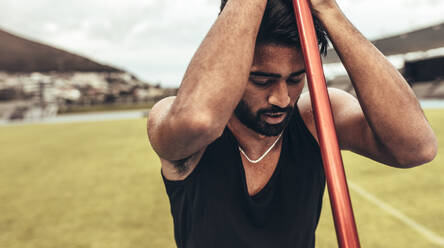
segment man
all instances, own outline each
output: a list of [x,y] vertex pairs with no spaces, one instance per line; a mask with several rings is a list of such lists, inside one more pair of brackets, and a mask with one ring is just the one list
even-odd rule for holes
[[[222,11],[190,63],[177,95],[160,101],[152,108],[148,123],[148,133],[152,146],[159,156],[162,164],[162,174],[170,201],[175,228],[175,238],[178,247],[314,247],[314,235],[319,216],[325,182],[309,95],[301,94],[305,81],[305,66],[297,39],[297,32],[290,0],[222,0]],[[379,51],[354,28],[342,13],[334,0],[310,0],[316,20],[321,49],[325,49],[324,27],[349,74],[359,100],[340,90],[329,90],[340,147],[363,155],[388,165],[403,168],[413,167],[432,160],[436,154],[437,141],[413,93],[404,79]]]

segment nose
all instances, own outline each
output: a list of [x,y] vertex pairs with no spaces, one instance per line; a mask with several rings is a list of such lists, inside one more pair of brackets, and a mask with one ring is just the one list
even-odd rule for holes
[[271,104],[283,108],[287,107],[290,103],[290,96],[289,98],[287,83],[283,80],[279,80],[281,81],[277,82],[272,86],[268,101]]

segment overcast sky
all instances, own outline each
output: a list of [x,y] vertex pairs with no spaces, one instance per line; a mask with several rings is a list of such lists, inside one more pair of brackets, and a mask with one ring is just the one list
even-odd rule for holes
[[[8,31],[83,55],[103,63],[110,64],[129,71],[143,80],[153,83],[160,83],[164,86],[178,86],[190,59],[218,14],[220,0],[78,0],[74,1],[62,0],[0,0],[0,27]],[[337,0],[340,6],[349,18],[368,38],[372,39],[400,33],[444,22],[444,0]]]

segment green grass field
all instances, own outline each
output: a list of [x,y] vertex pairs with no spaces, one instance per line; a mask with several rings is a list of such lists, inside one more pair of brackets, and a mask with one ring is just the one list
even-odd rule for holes
[[[169,211],[169,205],[161,179],[159,161],[150,147],[145,130],[146,119],[89,123],[8,126],[0,127],[0,247],[17,248],[41,247],[46,248],[115,248],[152,247],[157,248],[174,247],[172,221]],[[436,159],[430,164],[407,170],[390,168],[349,153],[344,153],[344,160],[349,180],[438,235],[444,238],[444,153],[442,149]],[[439,247],[412,228],[370,202],[352,190],[351,194],[362,247]],[[337,247],[328,198],[325,198],[323,211],[317,234],[317,247]],[[444,146],[444,110],[425,111],[439,139],[440,147]]]

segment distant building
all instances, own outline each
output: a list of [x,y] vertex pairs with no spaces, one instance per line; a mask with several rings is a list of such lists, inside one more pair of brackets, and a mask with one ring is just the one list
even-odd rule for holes
[[[373,43],[379,50],[385,54],[388,58],[403,74],[411,85],[418,98],[444,98],[444,23],[430,27],[394,36],[373,41]],[[340,63],[340,60],[334,49],[328,49],[328,55],[323,59],[327,80],[327,84],[331,87],[340,88],[355,94],[345,70]]]
[[87,58],[14,35],[3,30],[0,31],[0,119],[26,119],[40,118],[57,114],[58,109],[72,106],[83,105],[110,104],[129,104],[143,102],[156,101],[168,95],[175,94],[175,90],[158,88],[141,81],[134,76],[120,69],[98,63]]
[[404,70],[403,72],[407,79],[412,82],[422,82],[440,80],[444,80],[444,56],[438,56],[440,57],[435,57],[419,59],[405,62]]

